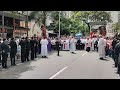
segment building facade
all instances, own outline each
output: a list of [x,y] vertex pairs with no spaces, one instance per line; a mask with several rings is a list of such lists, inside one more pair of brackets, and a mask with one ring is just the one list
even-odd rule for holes
[[[27,19],[28,18],[24,15],[19,14],[14,12],[8,11],[0,11],[0,37],[5,37],[3,38],[8,37],[9,38],[19,36],[19,37],[24,35],[26,32],[26,35],[29,29],[27,26],[28,26],[27,23],[25,23],[25,25],[22,24],[22,22],[27,22],[26,21]],[[3,23],[4,21],[4,25]]]

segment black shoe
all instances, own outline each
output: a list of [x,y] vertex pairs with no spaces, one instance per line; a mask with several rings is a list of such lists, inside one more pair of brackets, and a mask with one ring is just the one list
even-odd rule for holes
[[13,66],[16,66],[16,64],[13,64]]
[[101,56],[100,60],[104,60]]
[[44,58],[44,56],[41,57]]
[[5,69],[9,68],[7,67],[6,65]]
[[117,74],[120,74],[119,70],[118,72],[117,70]]

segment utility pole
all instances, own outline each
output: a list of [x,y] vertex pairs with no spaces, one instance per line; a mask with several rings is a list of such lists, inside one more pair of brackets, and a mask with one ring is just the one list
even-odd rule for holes
[[4,38],[4,11],[2,11],[2,38]]
[[60,12],[62,11],[59,11],[59,39],[60,37]]

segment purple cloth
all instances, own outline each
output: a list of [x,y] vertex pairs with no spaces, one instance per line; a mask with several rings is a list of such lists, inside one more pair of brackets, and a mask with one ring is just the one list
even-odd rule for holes
[[48,39],[48,44],[47,48],[48,46],[48,51],[52,52],[51,51],[51,41],[52,40]]

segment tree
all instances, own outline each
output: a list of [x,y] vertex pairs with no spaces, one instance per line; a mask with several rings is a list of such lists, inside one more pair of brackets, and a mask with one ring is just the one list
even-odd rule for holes
[[74,11],[72,17],[76,18],[80,20],[81,19],[82,20],[84,20],[89,21],[87,20],[94,21],[103,21],[112,22],[110,12],[102,11]]
[[112,26],[112,27],[114,31],[115,32],[119,32],[120,30],[120,23],[118,21],[116,24],[115,22]]
[[96,21],[101,21],[112,22],[110,12],[102,11],[73,11],[72,19],[73,17],[74,19],[84,21],[84,24],[85,22],[87,26],[88,24],[88,28],[90,32],[90,27],[89,20],[93,22]]
[[[60,31],[61,35],[69,35],[70,33],[70,28],[69,27],[71,23],[71,20],[70,19],[65,17],[64,12],[61,12],[60,15]],[[51,20],[52,18],[53,23],[48,26],[47,29],[50,30],[54,30],[54,32],[58,33],[59,31],[58,32],[59,28],[59,11],[53,11],[50,16]]]
[[46,21],[47,17],[51,12],[49,11],[32,11],[30,14],[30,20],[35,20],[35,24],[33,26],[33,30],[31,31],[34,31],[34,28],[36,24],[40,26],[43,25],[47,26],[46,25]]

